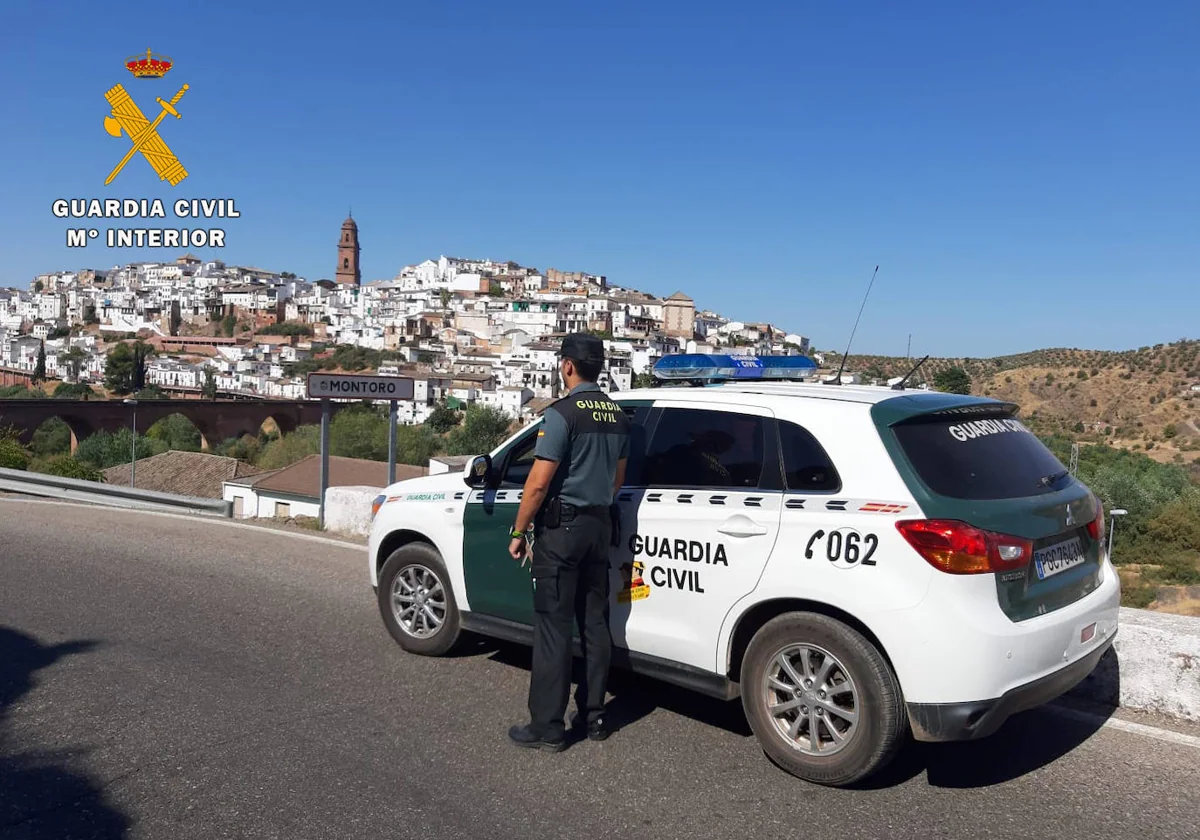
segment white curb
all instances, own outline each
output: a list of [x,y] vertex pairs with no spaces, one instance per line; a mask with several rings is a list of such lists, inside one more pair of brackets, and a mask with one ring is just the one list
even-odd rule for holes
[[1163,714],[1200,722],[1200,618],[1176,615],[1121,607],[1115,648],[1103,657],[1092,674],[1070,694],[1101,703]]

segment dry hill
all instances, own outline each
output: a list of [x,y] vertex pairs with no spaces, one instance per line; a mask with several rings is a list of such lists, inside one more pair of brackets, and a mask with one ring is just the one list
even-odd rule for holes
[[[994,358],[929,358],[913,380],[932,382],[938,372],[957,365],[967,371],[972,381],[971,392],[1019,403],[1022,414],[1037,432],[1065,431],[1083,442],[1093,442],[1142,451],[1159,461],[1191,462],[1200,460],[1200,341],[1180,341],[1120,352],[1071,349],[1050,349]],[[904,375],[915,363],[914,359],[850,354],[846,369],[860,373],[869,381]],[[840,354],[825,354],[826,366],[839,364]]]

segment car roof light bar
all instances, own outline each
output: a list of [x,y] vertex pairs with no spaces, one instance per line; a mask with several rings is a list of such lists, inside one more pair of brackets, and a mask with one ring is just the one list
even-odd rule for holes
[[817,368],[816,362],[806,356],[742,356],[707,354],[677,354],[661,357],[651,370],[656,379],[676,381],[709,382],[731,380],[753,381],[758,380],[799,380],[811,375]]

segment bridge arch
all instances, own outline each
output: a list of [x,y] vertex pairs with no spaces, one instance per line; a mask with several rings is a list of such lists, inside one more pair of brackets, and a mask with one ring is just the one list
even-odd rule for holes
[[[202,448],[247,434],[257,437],[264,424],[269,420],[283,433],[293,432],[301,425],[319,424],[321,417],[321,404],[316,401],[246,399],[206,401],[194,400],[140,400],[136,408],[138,432],[142,435],[156,422],[172,414],[182,414],[200,431]],[[4,401],[0,406],[0,426],[14,426],[23,444],[28,444],[35,430],[49,417],[59,416],[71,431],[73,453],[81,440],[99,431],[116,431],[132,424],[134,409],[119,400],[82,400],[23,399]],[[334,414],[347,404],[334,402],[331,407]]]

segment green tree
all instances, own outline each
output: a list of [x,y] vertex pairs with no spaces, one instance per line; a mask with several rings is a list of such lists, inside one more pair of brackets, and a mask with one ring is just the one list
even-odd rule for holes
[[239,438],[231,438],[211,448],[214,454],[237,459],[252,464],[258,464],[263,448],[267,442],[262,438],[247,434]]
[[197,452],[201,450],[201,434],[192,422],[181,414],[172,414],[159,420],[148,428],[146,432],[146,437],[161,442],[165,450],[171,450]]
[[66,423],[61,418],[55,417],[44,422],[35,431],[30,442],[30,450],[36,457],[45,458],[70,452],[71,432]]
[[303,323],[285,321],[279,323],[267,326],[258,331],[261,335],[298,336],[312,336],[313,332],[311,325]]
[[425,425],[412,426],[406,425],[397,428],[397,462],[417,466],[425,466],[433,456],[439,453],[444,448],[444,440]]
[[255,465],[265,470],[277,469],[288,466],[310,455],[320,453],[320,428],[315,425],[305,425],[266,444],[263,449]]
[[221,330],[225,337],[233,337],[237,321],[232,309],[228,314],[226,314],[221,323]]
[[10,386],[0,387],[0,399],[43,399],[47,398],[46,392],[39,388],[32,388],[22,385],[14,385]]
[[[116,432],[99,432],[88,437],[79,443],[75,456],[78,460],[101,470],[117,465],[129,463],[134,452],[132,431],[128,428],[123,428]],[[162,453],[166,449],[162,442],[139,434],[137,440],[135,457],[139,459]]]
[[145,361],[152,349],[139,341],[134,344],[121,343],[112,348],[106,356],[105,373],[105,385],[108,390],[119,395],[129,394],[144,387],[145,379]]
[[206,399],[213,400],[217,399],[217,389],[216,371],[211,367],[205,367],[203,382],[201,389],[202,396]]
[[34,372],[31,378],[34,383],[46,381],[46,358],[44,341],[40,343]]
[[58,386],[55,390],[53,396],[54,399],[74,400],[86,400],[95,398],[99,395],[91,386],[85,383],[65,383]]
[[955,366],[942,370],[935,374],[933,383],[935,388],[939,391],[947,393],[964,394],[969,394],[971,389],[971,379],[963,368]]
[[632,386],[634,389],[654,387],[655,381],[653,374],[647,371],[647,372],[636,374],[633,379]]
[[87,355],[83,349],[77,346],[73,346],[66,351],[60,358],[60,369],[65,369],[69,379],[73,382],[77,382],[79,378],[83,365],[86,361]]
[[388,438],[387,419],[372,406],[362,407],[356,405],[342,409],[330,422],[330,454],[341,456],[374,460],[386,460],[388,451]]
[[490,452],[504,440],[513,421],[506,413],[490,406],[472,405],[466,411],[462,425],[451,431],[447,437],[447,453],[451,455],[472,455]]
[[444,402],[440,402],[435,405],[433,410],[425,422],[425,424],[438,434],[445,434],[458,425],[462,419],[460,411],[449,408]]

